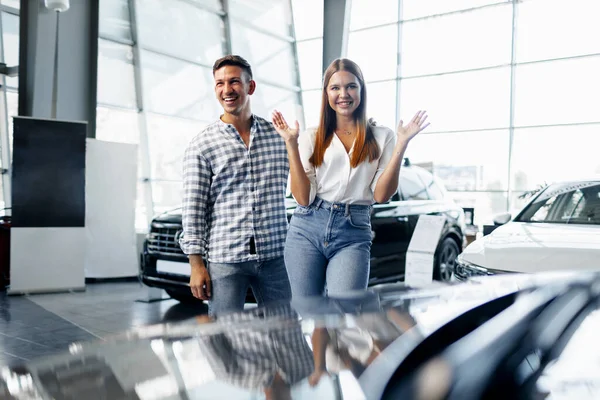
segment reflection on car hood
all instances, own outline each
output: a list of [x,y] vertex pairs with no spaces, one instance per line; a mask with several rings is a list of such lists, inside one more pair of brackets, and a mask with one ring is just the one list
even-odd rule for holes
[[497,270],[521,272],[533,272],[563,270],[600,270],[600,227],[589,225],[564,225],[544,223],[530,223],[510,222],[505,225],[498,227],[491,234],[477,240],[471,244],[463,251],[462,256],[465,261],[487,268]]
[[[0,378],[0,398],[17,399],[82,399],[105,398],[114,400],[129,399],[250,399],[269,391],[296,399],[323,399],[346,398],[350,390],[353,398],[380,398],[386,382],[407,352],[442,325],[488,301],[516,291],[530,291],[549,282],[563,281],[572,275],[559,274],[539,276],[500,276],[458,285],[437,285],[417,290],[401,284],[382,285],[368,292],[351,294],[343,298],[311,298],[225,315],[214,321],[205,316],[174,324],[163,324],[139,328],[98,342],[73,344],[67,353],[2,368]],[[330,376],[323,376],[317,386],[309,387],[308,378],[314,371],[313,352],[326,335],[323,349],[329,373],[339,374],[339,386]]]

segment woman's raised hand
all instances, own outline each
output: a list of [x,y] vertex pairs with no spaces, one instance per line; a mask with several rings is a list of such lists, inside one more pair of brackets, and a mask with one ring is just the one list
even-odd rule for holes
[[402,120],[400,120],[397,130],[398,140],[410,141],[410,140],[430,124],[425,122],[427,118],[426,111],[418,111],[412,119],[408,124],[404,125]]
[[299,125],[298,121],[295,121],[295,128],[291,128],[286,121],[280,111],[274,110],[272,114],[272,121],[275,128],[278,133],[286,142],[290,142],[297,141],[299,134]]

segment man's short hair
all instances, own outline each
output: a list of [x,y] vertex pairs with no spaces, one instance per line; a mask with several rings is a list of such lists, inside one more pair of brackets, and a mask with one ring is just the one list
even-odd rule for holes
[[250,64],[243,57],[236,55],[228,55],[223,57],[216,60],[213,66],[213,76],[217,70],[223,67],[228,65],[240,67],[244,71],[248,74],[250,80],[253,79],[253,76]]

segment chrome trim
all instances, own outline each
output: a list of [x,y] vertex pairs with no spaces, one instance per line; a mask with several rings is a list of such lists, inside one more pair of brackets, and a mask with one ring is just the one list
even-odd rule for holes
[[487,276],[502,274],[511,273],[510,271],[499,270],[495,269],[486,268],[469,262],[465,260],[459,255],[456,260],[455,276],[458,281],[467,281],[470,277]]

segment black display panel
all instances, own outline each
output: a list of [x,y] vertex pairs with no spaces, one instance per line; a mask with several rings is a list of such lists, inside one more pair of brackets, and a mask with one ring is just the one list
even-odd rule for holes
[[14,126],[12,178],[12,227],[83,227],[85,223],[85,158],[87,124],[80,122],[73,122],[17,117],[13,119]]

